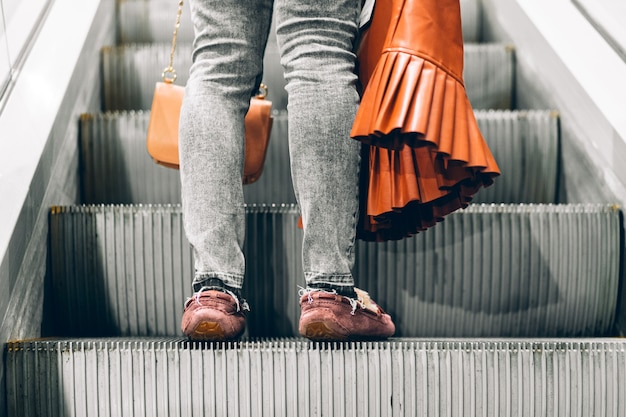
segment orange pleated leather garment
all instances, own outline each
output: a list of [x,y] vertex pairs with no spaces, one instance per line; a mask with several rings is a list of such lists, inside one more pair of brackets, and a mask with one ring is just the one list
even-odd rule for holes
[[411,236],[432,226],[455,210],[466,207],[479,188],[493,184],[493,178],[501,173],[478,127],[463,81],[463,40],[459,0],[376,0],[372,20],[362,36],[358,54],[359,76],[363,88],[361,101],[350,136],[364,143],[361,182],[361,220],[357,236],[363,240],[395,240]]

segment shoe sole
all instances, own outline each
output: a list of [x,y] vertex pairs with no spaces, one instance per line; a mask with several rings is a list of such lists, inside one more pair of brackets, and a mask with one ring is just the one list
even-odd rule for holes
[[225,333],[220,324],[216,322],[200,322],[188,336],[191,340],[210,341],[221,341],[226,340]]
[[344,341],[349,339],[346,336],[337,332],[331,328],[327,326],[327,324],[323,322],[311,322],[304,327],[304,332],[303,336],[309,339],[316,341]]
[[381,336],[377,335],[369,336],[347,335],[339,333],[331,328],[324,322],[312,322],[305,326],[303,336],[314,341],[337,341],[341,342],[348,341],[374,341],[385,340],[392,336]]

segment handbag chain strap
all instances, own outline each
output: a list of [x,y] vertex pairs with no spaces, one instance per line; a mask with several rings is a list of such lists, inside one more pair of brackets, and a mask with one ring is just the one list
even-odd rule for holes
[[172,83],[176,80],[177,76],[176,71],[173,67],[174,56],[176,47],[178,31],[180,26],[181,17],[183,8],[183,0],[180,0],[178,4],[178,9],[176,21],[174,28],[172,42],[168,67],[163,70],[162,74],[162,78],[164,82],[168,83]]
[[[167,66],[162,73],[162,78],[164,82],[168,83],[172,83],[176,80],[177,76],[176,70],[173,67],[174,56],[177,42],[177,37],[179,28],[184,4],[183,0],[180,0],[178,4],[178,8],[176,20],[173,33],[170,55],[168,68]],[[258,99],[264,99],[267,95],[268,89],[267,85],[261,83],[259,87],[259,91],[254,97]]]

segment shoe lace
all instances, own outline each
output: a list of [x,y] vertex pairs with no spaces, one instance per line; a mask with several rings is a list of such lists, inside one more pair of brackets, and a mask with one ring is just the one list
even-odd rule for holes
[[[316,288],[306,287],[306,288],[299,286],[298,294],[301,298],[306,293],[308,297],[308,302],[310,305],[313,301],[313,298],[311,297],[311,293],[316,292],[322,292],[336,295],[337,291],[333,289],[330,290],[321,288]],[[365,305],[360,301],[356,299],[342,295],[342,297],[348,300],[352,308],[351,315],[355,315],[355,313],[358,307],[365,308]]]
[[231,291],[227,289],[217,289],[213,287],[201,287],[193,296],[188,299],[194,298],[197,304],[201,304],[200,300],[201,292],[209,290],[215,290],[223,292],[231,296],[235,301],[237,308],[237,312],[244,311],[250,311],[250,307],[246,300],[242,298],[240,301],[237,295]]
[[362,309],[363,308],[365,307],[356,299],[344,296],[350,303],[352,308],[351,313],[351,315],[355,315],[355,313],[359,305]]

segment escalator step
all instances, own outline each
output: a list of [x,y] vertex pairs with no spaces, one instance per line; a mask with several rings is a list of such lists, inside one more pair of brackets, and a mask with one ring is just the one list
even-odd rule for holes
[[[118,0],[116,21],[117,40],[119,44],[132,43],[156,43],[171,42],[178,9],[178,2],[167,0]],[[178,41],[190,43],[193,41],[194,31],[190,10],[189,1],[185,1],[178,30]]]
[[559,116],[557,112],[548,110],[523,110],[513,111],[477,110],[475,114],[481,131],[501,170],[501,176],[496,179],[493,185],[482,190],[476,194],[473,201],[483,203],[556,203],[557,193],[559,149]]
[[513,95],[515,75],[514,48],[510,45],[498,43],[488,43],[484,44],[465,44],[464,81],[467,94],[474,109],[510,109],[514,107]]
[[[80,137],[81,194],[84,202],[90,204],[180,203],[181,199],[181,190],[179,171],[157,165],[147,152],[146,140],[150,111],[122,111],[96,114],[83,114],[81,118]],[[287,113],[283,112],[275,112],[271,136],[261,177],[255,183],[244,186],[245,201],[251,204],[292,203],[296,202],[291,182],[287,136]]]
[[[475,205],[449,216],[436,227],[409,239],[387,243],[357,242],[355,274],[359,286],[367,290],[395,319],[399,337],[540,337],[601,336],[611,330],[614,319],[618,286],[620,251],[620,210],[608,205]],[[184,234],[180,207],[175,205],[99,206],[54,207],[50,216],[50,255],[53,308],[48,320],[62,325],[57,334],[71,336],[178,336],[183,304],[190,294],[193,271],[193,254]],[[296,205],[247,206],[246,245],[247,268],[244,294],[253,310],[248,319],[248,337],[289,337],[296,334],[299,315],[298,286],[304,285],[301,258],[302,230],[297,227],[299,215]]]
[[[83,201],[90,204],[109,203],[180,203],[180,181],[177,171],[157,166],[147,153],[145,141],[150,111],[122,111],[99,114],[84,114],[81,119],[81,172]],[[476,111],[478,124],[502,171],[502,176],[495,180],[495,184],[479,192],[475,198],[475,202],[522,203],[554,203],[556,196],[558,149],[558,115],[554,112],[546,110],[514,111],[491,111]],[[273,129],[263,174],[256,183],[244,187],[246,202],[252,204],[295,203],[291,180],[287,134],[287,115],[285,111],[277,111],[274,115]]]
[[147,417],[187,415],[286,416],[451,416],[538,416],[626,416],[626,341],[606,339],[510,340],[395,340],[373,343],[318,344],[296,339],[217,344],[196,344],[177,339],[86,339],[12,342],[7,345],[6,360],[7,401],[9,415],[25,417],[37,416],[58,417],[68,416]]
[[[169,0],[125,0],[118,1],[117,18],[117,38],[119,43],[149,43],[170,42],[178,8],[177,3]],[[481,0],[460,0],[464,41],[469,42],[478,42],[480,38],[482,22]],[[189,2],[184,2],[178,37],[180,42],[193,42],[193,28],[190,15]],[[275,43],[275,36],[272,29],[270,36],[269,44]]]
[[[168,65],[171,46],[165,42],[158,44],[128,44],[104,47],[102,53],[103,111],[122,110],[148,110],[151,106],[155,82],[160,81],[162,70]],[[512,105],[512,95],[514,75],[514,49],[506,44],[465,44],[465,65],[464,78],[469,99],[475,109],[510,109]],[[283,75],[276,48],[268,48],[268,53],[264,68],[264,81],[269,87],[268,99],[273,101],[277,110],[284,110],[286,105]],[[178,76],[177,84],[186,85],[191,64],[191,43],[178,43],[174,60]]]

